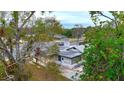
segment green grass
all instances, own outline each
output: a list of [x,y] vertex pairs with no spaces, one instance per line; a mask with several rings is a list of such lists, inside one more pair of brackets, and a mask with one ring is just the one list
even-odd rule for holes
[[2,62],[0,62],[0,79],[4,78],[6,76],[5,73],[4,64],[3,66]]

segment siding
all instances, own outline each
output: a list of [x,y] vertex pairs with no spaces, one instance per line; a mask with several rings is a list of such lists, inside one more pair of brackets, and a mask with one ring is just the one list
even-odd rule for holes
[[65,57],[61,57],[61,61],[62,63],[71,64],[72,60],[68,58]]
[[72,64],[77,63],[80,61],[81,61],[81,56],[76,56],[78,57],[72,58]]
[[70,64],[79,63],[77,62],[81,61],[81,56],[77,56],[77,57],[70,59],[71,58],[62,57],[61,55],[61,62],[63,63]]

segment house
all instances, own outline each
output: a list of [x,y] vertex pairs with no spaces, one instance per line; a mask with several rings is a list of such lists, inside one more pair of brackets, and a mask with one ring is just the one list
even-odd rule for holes
[[74,44],[69,44],[71,43],[67,40],[62,41],[63,43],[64,44],[59,44],[59,51],[57,63],[61,65],[62,66],[64,66],[70,68],[70,69],[80,66],[82,62],[81,63],[82,59],[82,54],[84,49],[84,45],[80,44],[82,45],[78,44],[79,45],[76,44],[72,45]]
[[56,35],[54,35],[54,37],[56,40],[60,40],[66,38],[66,36],[58,34]]
[[74,47],[70,48],[64,51],[60,51],[59,55],[58,56],[58,60],[64,63],[71,64],[75,64],[73,63],[77,62],[81,60],[81,55],[82,53]]
[[67,49],[59,52],[58,57],[58,63],[62,65],[67,67],[72,68],[76,67],[80,65],[80,61],[82,60],[82,52],[75,47],[70,47],[72,48],[67,48]]
[[[84,45],[75,43],[73,42],[74,43],[70,43],[69,39],[65,37],[66,38],[61,38],[61,40],[54,41],[48,42],[35,42],[32,46],[32,52],[31,54],[32,58],[36,58],[36,51],[39,47],[39,51],[40,51],[38,59],[41,64],[41,62],[43,63],[47,63],[53,61],[51,62],[55,62],[61,65],[61,66],[65,66],[66,67],[71,68],[71,69],[81,65],[82,61],[82,54],[84,49]],[[53,54],[53,51],[50,52],[50,50],[56,50],[56,47],[54,47],[51,49],[49,49],[53,46],[56,45],[58,45],[58,51],[59,49],[58,53],[55,54],[57,55]]]

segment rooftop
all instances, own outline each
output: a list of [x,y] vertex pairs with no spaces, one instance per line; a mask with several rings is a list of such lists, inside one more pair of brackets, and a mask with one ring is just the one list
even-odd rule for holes
[[62,39],[67,38],[67,37],[63,35],[57,34],[58,35],[54,35],[54,38],[58,39]]
[[59,55],[65,57],[72,58],[78,56],[80,56],[82,54],[79,50],[75,49],[70,49],[68,50],[60,51]]

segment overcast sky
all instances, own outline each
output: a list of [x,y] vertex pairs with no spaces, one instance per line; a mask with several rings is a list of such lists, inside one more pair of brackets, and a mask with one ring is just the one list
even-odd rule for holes
[[[46,16],[55,16],[57,20],[61,21],[60,22],[63,26],[63,27],[67,28],[71,28],[74,27],[75,24],[80,24],[84,27],[90,26],[94,26],[94,25],[91,19],[90,18],[89,12],[85,11],[65,11],[67,12],[61,11],[55,11],[57,12],[53,12],[49,15],[50,14],[46,14]],[[41,17],[40,12],[36,12],[36,16],[39,17],[40,15]],[[105,14],[111,17],[113,17],[107,12],[105,12]],[[101,20],[108,20],[106,18],[102,17],[101,16]]]

